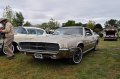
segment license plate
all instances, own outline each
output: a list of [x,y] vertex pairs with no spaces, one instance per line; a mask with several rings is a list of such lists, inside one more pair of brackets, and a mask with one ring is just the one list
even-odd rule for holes
[[43,58],[42,54],[35,53],[34,56],[36,58],[43,59]]

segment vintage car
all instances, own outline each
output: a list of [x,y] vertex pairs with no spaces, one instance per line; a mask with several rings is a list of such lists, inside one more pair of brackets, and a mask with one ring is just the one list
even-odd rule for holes
[[25,26],[27,27],[23,26],[25,27],[22,26],[18,26],[20,27],[14,28],[14,39],[13,44],[15,52],[17,50],[19,50],[18,43],[19,41],[23,41],[28,40],[32,38],[38,38],[45,35],[48,35],[44,29],[43,31],[43,29],[31,26],[32,27]]
[[1,54],[3,50],[2,51],[3,44],[3,40],[2,36],[3,36],[0,32],[0,54]]
[[105,28],[104,31],[104,41],[109,40],[116,40],[117,42],[118,38],[118,29],[115,27],[110,26],[110,27]]
[[[20,51],[19,50],[18,43],[19,41],[23,41],[28,40],[32,38],[38,38],[42,36],[48,35],[45,30],[44,30],[40,28],[34,27],[30,27],[26,26],[28,27],[18,26],[20,27],[15,27],[14,30],[14,35],[13,48],[12,48],[14,52]],[[2,49],[3,45],[3,42],[2,35],[0,35],[0,46],[1,44],[0,48],[3,53],[4,51],[3,47]]]
[[[0,55],[3,54],[3,43],[4,39],[3,41],[4,34],[0,32]],[[3,26],[0,22],[0,29],[3,29]]]
[[65,58],[69,59],[70,62],[74,64],[77,64],[81,62],[84,52],[85,53],[91,50],[95,50],[97,45],[98,45],[99,40],[98,36],[94,35],[93,31],[87,28],[78,26],[72,26],[68,27],[61,27],[55,30],[55,33],[54,31],[53,35],[46,36],[38,38],[33,38],[33,39],[20,42],[19,43],[20,51],[24,52],[26,55],[30,55],[34,57],[35,58],[43,59],[44,58],[49,58],[54,59]]

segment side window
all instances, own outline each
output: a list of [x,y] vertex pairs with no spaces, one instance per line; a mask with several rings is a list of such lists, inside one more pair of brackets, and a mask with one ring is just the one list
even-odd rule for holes
[[37,31],[37,35],[43,35],[44,31],[39,29],[35,30]]
[[91,30],[86,28],[85,29],[85,35],[87,36],[91,36],[92,34]]
[[29,35],[30,34],[36,34],[36,30],[34,29],[27,29]]
[[15,33],[23,34],[27,34],[27,32],[25,28],[19,27],[21,28],[18,28],[14,29]]

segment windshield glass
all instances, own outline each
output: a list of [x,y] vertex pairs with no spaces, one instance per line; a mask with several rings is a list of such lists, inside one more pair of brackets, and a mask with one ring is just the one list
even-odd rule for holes
[[22,34],[27,34],[27,30],[26,32],[25,28],[21,27],[15,27],[14,30],[15,33]]
[[83,29],[81,28],[58,28],[58,30],[57,28],[53,34],[54,35],[83,35]]

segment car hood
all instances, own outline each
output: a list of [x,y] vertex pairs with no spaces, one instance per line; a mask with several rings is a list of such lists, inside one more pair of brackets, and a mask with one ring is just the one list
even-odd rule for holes
[[38,38],[32,38],[29,40],[23,41],[26,42],[40,42],[51,43],[55,43],[59,44],[60,48],[66,48],[77,45],[77,41],[80,41],[80,38],[82,41],[82,35],[49,35],[47,36],[42,36]]
[[29,41],[32,42],[42,42],[55,43],[68,42],[66,41],[73,40],[79,38],[83,37],[81,36],[83,35],[49,35],[47,36],[42,36],[38,38],[32,38],[29,40],[25,40],[29,42]]

